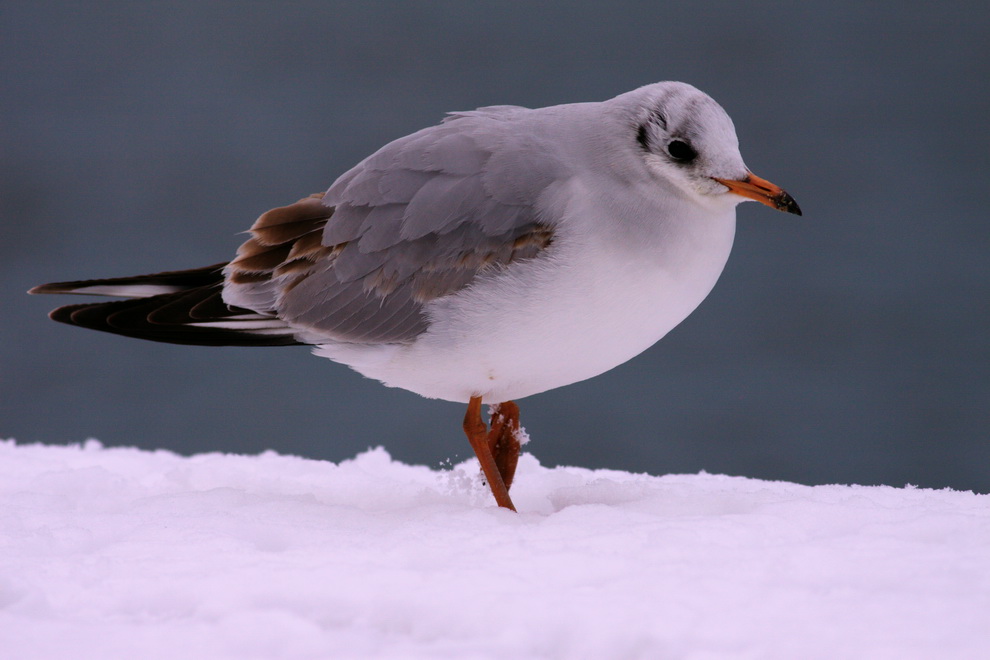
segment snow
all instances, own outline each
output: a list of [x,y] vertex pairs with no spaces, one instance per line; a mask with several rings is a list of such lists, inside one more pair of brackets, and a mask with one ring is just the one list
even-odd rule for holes
[[379,447],[338,465],[268,452],[255,456],[208,454],[184,457],[169,452],[105,447],[94,441],[74,446],[21,445],[2,440],[0,450],[0,647],[9,658],[814,658],[990,658],[990,496],[949,490],[853,486],[808,486],[710,474],[654,476],[568,467],[546,468],[524,453],[512,493],[520,514],[495,508],[471,461],[444,471],[398,463]]

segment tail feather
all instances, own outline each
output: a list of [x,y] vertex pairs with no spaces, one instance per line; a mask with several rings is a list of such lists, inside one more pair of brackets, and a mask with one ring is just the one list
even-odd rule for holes
[[179,344],[221,346],[272,346],[300,344],[290,327],[278,318],[258,313],[252,310],[228,305],[222,301],[223,269],[225,263],[202,268],[130,277],[53,283],[34,287],[29,293],[57,293],[114,296],[125,300],[78,304],[60,307],[52,311],[49,316],[55,321],[106,332],[154,341]]

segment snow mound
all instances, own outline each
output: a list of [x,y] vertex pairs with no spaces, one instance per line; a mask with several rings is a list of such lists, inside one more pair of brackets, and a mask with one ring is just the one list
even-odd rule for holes
[[275,454],[179,456],[168,452],[103,447],[96,441],[74,446],[21,445],[2,440],[0,450],[0,646],[10,658],[684,658],[987,657],[990,652],[990,496],[944,490],[851,486],[806,486],[708,474],[655,477],[614,471],[543,467],[528,453],[520,461],[513,497],[520,514],[495,508],[471,461],[443,471],[397,463],[380,447],[338,464]]

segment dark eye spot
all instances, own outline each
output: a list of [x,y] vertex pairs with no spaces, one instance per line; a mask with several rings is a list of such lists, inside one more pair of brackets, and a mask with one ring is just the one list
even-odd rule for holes
[[696,158],[697,152],[686,142],[679,140],[673,140],[668,144],[667,149],[669,155],[677,161],[685,163],[690,162]]
[[648,132],[646,125],[641,125],[638,130],[637,135],[637,140],[641,148],[646,151],[650,151],[649,139]]

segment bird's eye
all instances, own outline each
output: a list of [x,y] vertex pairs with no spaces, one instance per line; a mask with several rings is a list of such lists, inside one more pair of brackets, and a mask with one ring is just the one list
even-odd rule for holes
[[668,144],[667,149],[669,155],[675,160],[686,163],[695,159],[697,152],[686,142],[679,140],[673,140]]

